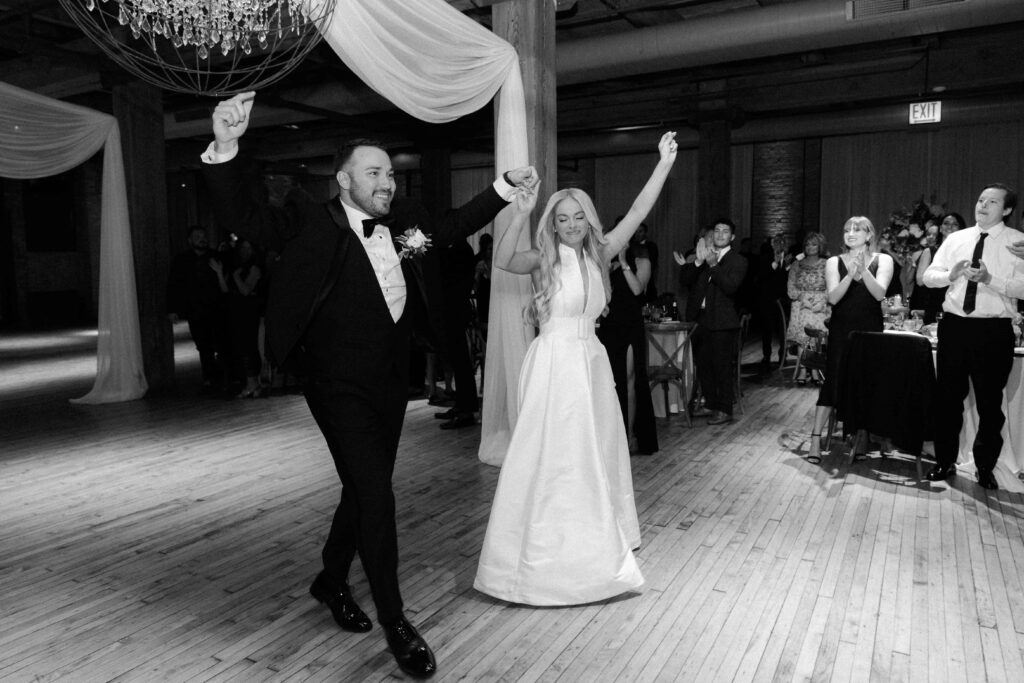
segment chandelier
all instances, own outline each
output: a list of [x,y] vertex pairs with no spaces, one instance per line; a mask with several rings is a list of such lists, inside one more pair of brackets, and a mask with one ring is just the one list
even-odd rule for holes
[[260,88],[281,78],[294,69],[318,42],[333,13],[335,0],[58,0],[73,21],[110,57],[129,72],[150,83],[167,90],[200,95],[223,96]]

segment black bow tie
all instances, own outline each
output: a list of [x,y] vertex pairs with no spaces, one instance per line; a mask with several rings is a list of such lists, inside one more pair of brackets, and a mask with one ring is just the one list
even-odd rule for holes
[[364,219],[362,222],[363,232],[364,238],[369,238],[373,233],[376,226],[379,225],[389,228],[393,228],[395,220],[390,214],[377,218]]

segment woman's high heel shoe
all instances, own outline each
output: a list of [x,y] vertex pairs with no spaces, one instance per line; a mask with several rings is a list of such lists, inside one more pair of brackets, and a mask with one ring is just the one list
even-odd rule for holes
[[807,457],[808,462],[814,464],[818,464],[821,462],[820,443],[821,434],[810,433],[812,434],[810,436],[812,440]]

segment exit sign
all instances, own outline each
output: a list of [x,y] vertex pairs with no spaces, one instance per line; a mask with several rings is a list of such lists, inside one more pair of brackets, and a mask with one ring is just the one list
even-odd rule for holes
[[909,106],[909,124],[937,123],[941,121],[941,101],[927,102],[911,103]]

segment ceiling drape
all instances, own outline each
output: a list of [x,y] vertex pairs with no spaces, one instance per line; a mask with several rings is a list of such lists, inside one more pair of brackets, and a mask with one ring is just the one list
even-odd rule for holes
[[35,179],[62,173],[81,164],[103,147],[104,152],[101,208],[100,267],[98,306],[97,376],[91,391],[72,402],[94,404],[133,400],[144,395],[148,388],[144,374],[123,163],[118,123],[112,116],[43,96],[0,82],[0,176],[15,179]]
[[[337,0],[332,21],[324,31],[325,40],[353,72],[380,94],[414,117],[433,123],[447,122],[480,109],[498,93],[495,155],[497,172],[528,165],[525,102],[518,55],[512,46],[441,0],[405,0],[396,3],[373,0]],[[521,313],[530,296],[529,276],[517,276],[495,269],[492,277],[490,314],[485,366],[482,435],[479,456],[485,463],[501,465],[517,415],[518,374],[534,329],[525,326]],[[496,242],[508,225],[511,217],[507,209],[494,222]],[[529,237],[524,230],[522,248],[528,245]]]

